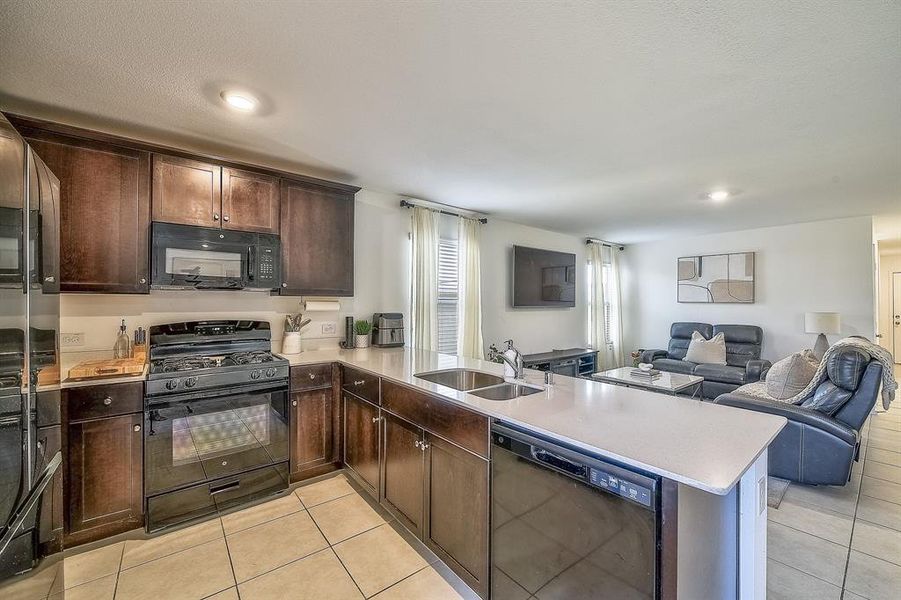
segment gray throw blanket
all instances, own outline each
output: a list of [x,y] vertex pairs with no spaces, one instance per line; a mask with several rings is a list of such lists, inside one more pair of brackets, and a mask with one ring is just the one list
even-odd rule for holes
[[861,337],[847,337],[833,344],[826,352],[813,377],[806,387],[795,396],[779,400],[768,395],[766,391],[766,384],[762,382],[747,384],[736,389],[735,393],[743,394],[751,397],[794,404],[799,404],[808,398],[827,377],[827,368],[828,360],[833,353],[845,348],[853,348],[865,352],[882,364],[882,400],[883,408],[887,410],[894,398],[898,385],[894,377],[894,363],[892,355],[885,349]]

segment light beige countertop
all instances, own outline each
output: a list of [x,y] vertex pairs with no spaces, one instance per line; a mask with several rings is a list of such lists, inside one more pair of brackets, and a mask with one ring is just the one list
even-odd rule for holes
[[[642,390],[557,375],[555,384],[542,392],[506,401],[493,401],[416,378],[415,373],[463,366],[503,376],[503,366],[495,363],[406,348],[369,348],[350,350],[315,350],[284,356],[293,365],[298,365],[337,361],[432,393],[486,415],[568,443],[574,446],[718,495],[726,495],[772,441],[787,422],[785,418]],[[543,372],[526,370],[526,381],[543,387]]]

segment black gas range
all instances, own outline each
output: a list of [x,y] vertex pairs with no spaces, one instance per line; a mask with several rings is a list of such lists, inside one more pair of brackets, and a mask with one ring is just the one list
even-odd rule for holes
[[271,353],[271,334],[268,321],[196,321],[155,326],[150,328],[150,366],[146,387],[146,396],[153,397],[187,393],[206,395],[211,391],[236,386],[284,381],[286,385],[289,374],[288,361]]
[[176,323],[151,327],[149,335],[150,372],[145,387],[144,420],[144,482],[146,529],[152,532],[217,514],[222,510],[287,489],[289,446],[288,388],[289,365],[285,359],[271,353],[271,334],[268,322],[249,320],[219,320]]

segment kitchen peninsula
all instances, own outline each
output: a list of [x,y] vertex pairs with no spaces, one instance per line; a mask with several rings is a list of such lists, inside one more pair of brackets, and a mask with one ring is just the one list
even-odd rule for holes
[[[431,371],[464,368],[502,376],[504,368],[498,364],[408,348],[372,349],[322,350],[287,356],[293,371],[313,365],[339,363],[342,371],[354,376],[343,380],[344,390],[355,390],[350,397],[345,393],[345,445],[344,462],[376,498],[385,491],[385,468],[378,469],[381,428],[355,429],[350,422],[360,403],[373,423],[399,416],[408,420],[412,396],[422,398],[433,413],[445,406],[463,410],[452,424],[438,418],[434,426],[418,423],[425,431],[442,435],[441,427],[449,431],[473,413],[536,433],[545,438],[619,464],[662,477],[664,492],[678,495],[678,532],[672,550],[677,557],[676,583],[679,598],[761,598],[765,596],[766,524],[766,449],[785,424],[785,419],[722,407],[685,398],[668,396],[558,375],[555,384],[538,393],[505,401],[490,400],[421,379],[416,375]],[[351,446],[366,434],[375,436],[373,464],[354,469]],[[475,438],[469,436],[474,452],[488,458],[488,423]],[[543,373],[527,370],[526,382],[543,387]],[[404,400],[390,404],[389,392]]]

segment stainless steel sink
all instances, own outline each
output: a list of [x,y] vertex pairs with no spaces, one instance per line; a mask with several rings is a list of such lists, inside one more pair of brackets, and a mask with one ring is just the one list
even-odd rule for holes
[[468,369],[458,368],[456,369],[448,369],[414,374],[415,377],[457,390],[464,391],[469,391],[490,386],[494,386],[504,382],[503,378],[495,375]]
[[525,396],[543,391],[542,388],[516,383],[506,383],[476,390],[469,392],[484,399],[501,401],[514,399],[521,396]]

